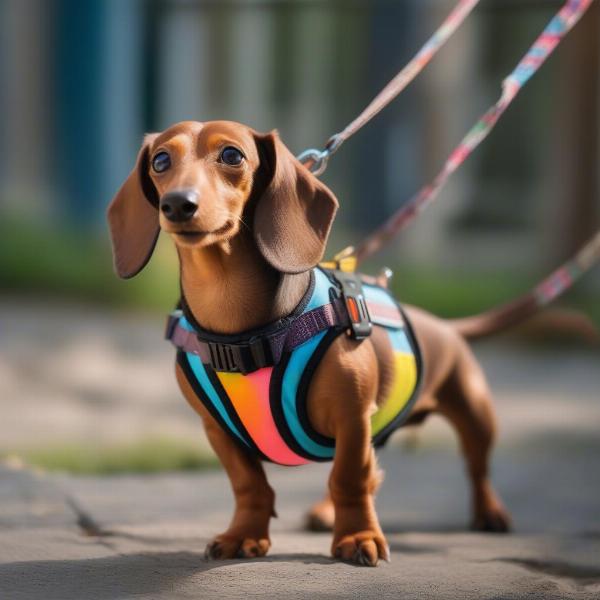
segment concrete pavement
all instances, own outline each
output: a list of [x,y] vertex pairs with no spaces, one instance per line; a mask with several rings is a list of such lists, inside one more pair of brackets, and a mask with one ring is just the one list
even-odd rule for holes
[[[508,536],[466,533],[468,493],[453,434],[441,420],[431,420],[417,435],[404,431],[379,456],[387,477],[378,498],[379,513],[392,550],[392,562],[374,570],[338,563],[329,558],[330,535],[302,532],[303,512],[322,492],[329,468],[325,465],[288,469],[269,467],[269,478],[277,493],[278,519],[274,520],[270,556],[252,561],[206,562],[202,554],[209,537],[226,527],[232,506],[228,482],[220,471],[150,476],[80,477],[32,472],[12,459],[0,466],[0,599],[35,600],[225,598],[600,598],[600,374],[598,354],[569,349],[559,352],[527,350],[496,342],[476,347],[496,395],[502,433],[494,462],[494,481],[514,517],[516,532]],[[172,379],[171,350],[159,341],[160,321],[93,313],[88,319],[60,307],[37,310],[22,304],[9,311],[0,303],[0,412],[0,449],[18,449],[34,442],[105,437],[109,441],[145,435],[148,429],[198,439],[200,425],[177,392]],[[88,537],[77,524],[79,510],[91,516],[105,534]]]
[[[304,533],[301,528],[303,510],[320,494],[327,471],[326,465],[289,470],[270,468],[270,479],[278,493],[279,519],[274,521],[272,551],[267,558],[250,561],[206,562],[202,553],[208,538],[226,525],[232,505],[227,480],[221,472],[101,478],[50,477],[4,467],[0,472],[0,598],[63,600],[134,598],[360,598],[597,598],[600,593],[600,528],[596,466],[600,448],[594,444],[595,464],[574,447],[566,453],[536,444],[537,451],[504,449],[497,456],[496,482],[516,520],[516,533],[508,536],[466,533],[467,494],[458,457],[438,449],[407,453],[396,447],[382,453],[381,461],[388,474],[379,498],[380,515],[392,550],[392,562],[372,570],[334,562],[329,557],[330,535]],[[83,536],[65,492],[105,530],[101,537]]]

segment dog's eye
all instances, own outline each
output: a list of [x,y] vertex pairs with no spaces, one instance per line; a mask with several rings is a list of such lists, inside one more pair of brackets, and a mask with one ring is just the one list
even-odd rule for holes
[[169,154],[163,151],[157,153],[154,157],[152,161],[152,167],[155,172],[161,173],[167,170],[171,165],[171,160]]
[[240,150],[232,146],[228,146],[223,149],[220,155],[219,160],[224,163],[231,166],[238,166],[243,162],[244,157]]

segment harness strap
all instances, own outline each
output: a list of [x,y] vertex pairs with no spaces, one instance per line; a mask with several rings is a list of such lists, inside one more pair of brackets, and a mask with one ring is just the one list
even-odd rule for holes
[[182,351],[199,356],[203,364],[211,365],[216,371],[247,374],[262,368],[278,364],[285,352],[290,352],[320,333],[333,328],[344,330],[354,339],[363,339],[371,333],[372,324],[399,329],[404,327],[404,320],[400,310],[395,304],[382,300],[368,301],[363,293],[361,278],[357,273],[345,273],[336,270],[329,273],[339,283],[338,296],[334,294],[330,302],[301,314],[275,331],[255,335],[229,342],[216,336],[202,335],[191,327],[181,309],[176,310],[168,316],[165,338]]
[[287,352],[291,351],[324,330],[337,326],[342,327],[348,326],[349,322],[348,317],[344,310],[344,302],[342,298],[336,298],[333,302],[314,309],[299,316],[292,324],[286,333],[283,349]]
[[264,367],[272,366],[280,361],[284,352],[289,352],[321,332],[334,327],[345,328],[350,325],[343,298],[336,298],[331,302],[301,314],[286,327],[271,334],[253,337],[246,341],[233,343],[221,342],[201,338],[197,332],[190,330],[182,325],[183,312],[179,309],[169,315],[164,338],[170,340],[179,349],[199,356],[203,364],[209,364],[217,371],[249,373]]

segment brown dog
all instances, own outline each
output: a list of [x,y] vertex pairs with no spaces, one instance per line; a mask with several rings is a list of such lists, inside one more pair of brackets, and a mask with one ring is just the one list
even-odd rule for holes
[[[110,206],[108,216],[111,228],[116,270],[121,277],[135,276],[148,262],[160,229],[172,235],[180,260],[182,290],[193,315],[204,329],[223,334],[244,332],[291,315],[309,286],[309,271],[321,260],[338,204],[332,192],[299,163],[273,132],[263,135],[237,123],[219,121],[210,123],[184,122],[145,138],[136,166]],[[314,430],[335,440],[335,456],[329,482],[329,496],[311,510],[312,523],[333,528],[332,554],[342,559],[373,566],[390,555],[374,509],[374,496],[380,479],[371,440],[370,416],[383,398],[389,377],[391,352],[377,327],[371,336],[359,343],[342,334],[331,344],[315,373],[308,394],[308,417]],[[511,520],[489,481],[489,456],[497,428],[486,378],[457,327],[415,308],[407,309],[420,344],[426,370],[421,392],[407,423],[421,423],[433,411],[444,415],[455,426],[463,448],[472,486],[474,529],[507,532]],[[178,366],[177,379],[186,399],[201,414],[209,440],[230,477],[235,497],[235,512],[229,528],[210,543],[206,552],[211,558],[262,557],[269,549],[269,522],[274,513],[274,493],[267,482],[261,461],[242,451],[197,398]]]

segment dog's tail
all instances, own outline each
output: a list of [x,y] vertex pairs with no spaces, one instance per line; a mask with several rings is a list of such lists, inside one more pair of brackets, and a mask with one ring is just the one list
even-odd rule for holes
[[539,314],[537,321],[541,330],[578,336],[595,343],[600,343],[600,332],[591,319],[586,315],[578,311],[559,308],[542,310],[549,304],[570,288],[578,278],[591,268],[600,258],[600,232],[598,232],[576,255],[526,294],[514,300],[474,316],[450,320],[452,326],[467,339],[475,339],[485,337],[508,329],[523,322],[532,317]]
[[528,302],[525,297],[474,316],[450,320],[450,324],[464,337],[470,340],[482,338],[505,331],[530,319],[536,331],[572,337],[577,337],[594,344],[600,343],[600,331],[588,315],[578,310],[558,308],[544,310],[535,304]]

